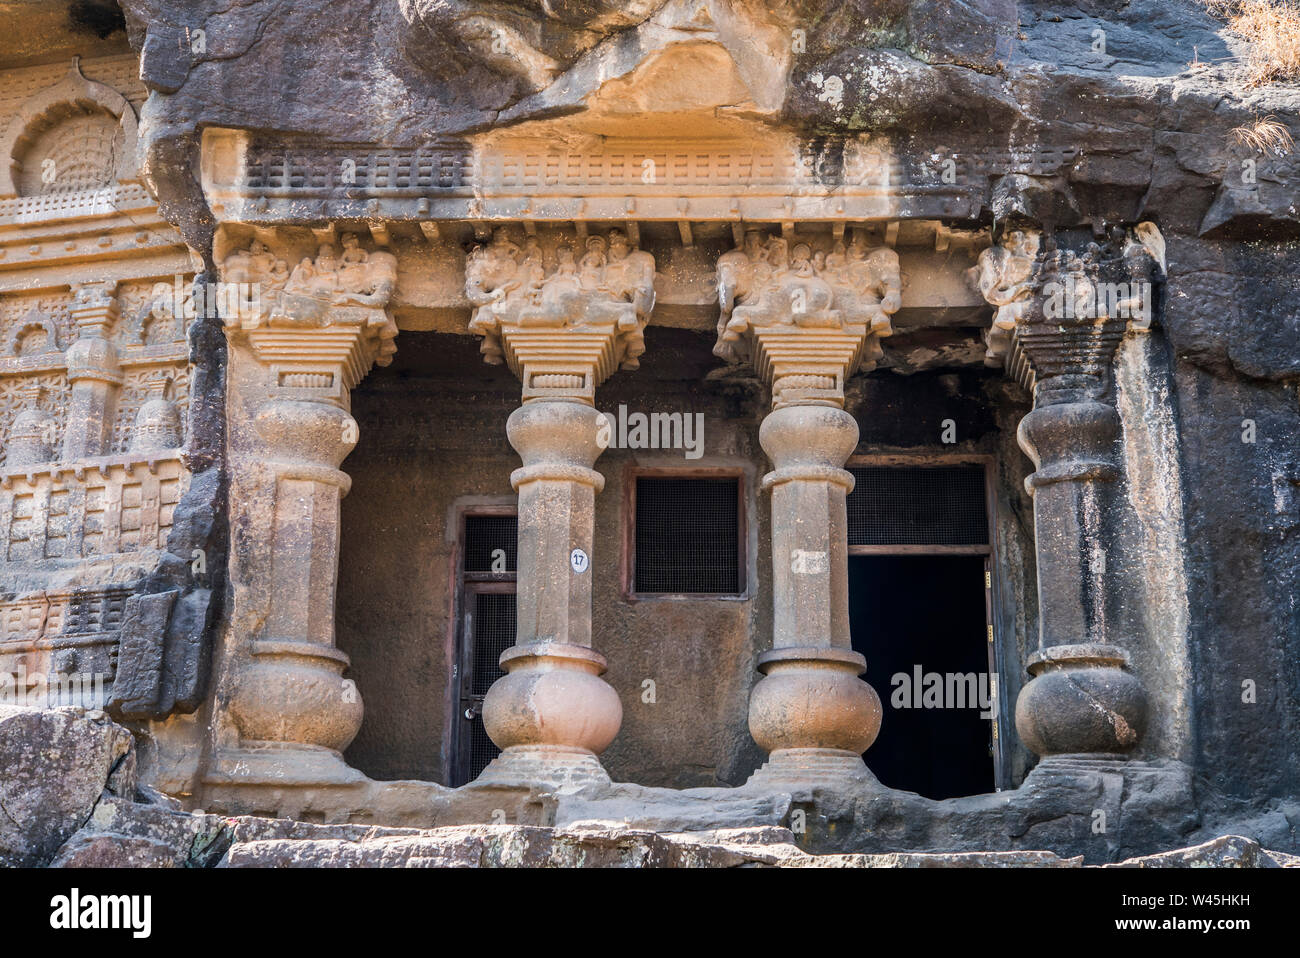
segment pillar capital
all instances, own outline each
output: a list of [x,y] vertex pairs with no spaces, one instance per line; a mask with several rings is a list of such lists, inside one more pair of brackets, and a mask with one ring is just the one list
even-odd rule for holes
[[655,262],[651,254],[635,248],[622,230],[612,229],[607,236],[559,233],[546,248],[537,236],[520,237],[504,226],[495,232],[490,243],[474,248],[466,264],[466,295],[475,308],[468,328],[483,339],[481,351],[487,363],[506,363],[523,384],[523,400],[567,399],[593,403],[596,387],[617,369],[636,369],[644,349],[644,329],[654,302]]
[[783,236],[765,236],[760,230],[748,230],[742,247],[722,254],[717,262],[717,286],[721,312],[714,354],[731,362],[751,361],[760,377],[771,386],[774,408],[798,402],[821,402],[844,406],[844,383],[851,374],[872,369],[883,354],[878,340],[892,333],[891,315],[900,308],[901,284],[897,253],[887,247],[871,248],[862,232],[857,230],[848,246],[841,240],[791,242]]
[[81,283],[73,287],[73,299],[68,310],[81,335],[93,334],[102,337],[107,335],[118,316],[118,306],[116,292],[117,283],[114,279],[109,281]]
[[285,258],[259,240],[229,254],[222,263],[218,301],[229,338],[249,344],[256,359],[268,369],[271,394],[283,398],[331,401],[346,407],[348,394],[374,365],[388,365],[395,351],[397,328],[386,307],[396,284],[396,257],[385,250],[365,251],[354,234],[343,234],[341,254],[332,244],[321,244],[315,257],[304,257],[291,270]]
[[1115,228],[1104,243],[1089,243],[1081,252],[1056,246],[1056,238],[1036,230],[1007,230],[998,243],[982,252],[972,274],[984,298],[996,308],[986,339],[986,364],[1003,365],[1033,388],[1038,406],[1098,397],[1107,390],[1110,365],[1124,335],[1129,329],[1146,330],[1152,323],[1154,285],[1163,268],[1164,241],[1154,224],[1142,223],[1130,230]]

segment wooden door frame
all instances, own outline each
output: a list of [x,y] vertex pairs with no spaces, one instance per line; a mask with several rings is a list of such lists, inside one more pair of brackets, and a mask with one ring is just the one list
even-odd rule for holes
[[450,592],[452,603],[449,625],[453,672],[447,711],[449,752],[448,769],[449,782],[463,784],[468,781],[470,738],[468,721],[463,716],[464,702],[471,687],[473,658],[471,642],[472,626],[469,619],[473,611],[469,598],[478,593],[515,593],[517,589],[517,572],[503,573],[465,572],[464,565],[466,520],[471,517],[490,516],[517,517],[517,505],[513,503],[466,503],[455,506],[454,517],[456,531],[450,558]]

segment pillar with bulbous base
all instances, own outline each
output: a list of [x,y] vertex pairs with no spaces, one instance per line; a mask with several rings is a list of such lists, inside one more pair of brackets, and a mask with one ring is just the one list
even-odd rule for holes
[[[1018,427],[1018,441],[1037,469],[1025,482],[1033,497],[1038,584],[1040,648],[1026,664],[1031,679],[1018,696],[1015,713],[1016,730],[1027,747],[1043,758],[1075,756],[1116,759],[1135,749],[1146,726],[1147,698],[1140,680],[1128,670],[1128,655],[1105,626],[1106,579],[1102,519],[1106,511],[1105,490],[1120,474],[1114,450],[1122,432],[1118,414],[1107,400],[1111,361],[1125,332],[1126,319],[1101,312],[1102,300],[1061,299],[1061,292],[1096,290],[1133,279],[1133,269],[1142,269],[1145,255],[1130,242],[1122,249],[1093,249],[1082,256],[1052,247],[1040,256],[1038,239],[1026,243],[1022,233],[1003,241],[1014,255],[1001,255],[996,247],[980,256],[988,280],[980,288],[1002,291],[991,302],[1015,301],[1011,337],[1002,344],[1009,367],[1032,374],[1035,406]],[[1002,270],[1019,285],[996,281],[1004,261],[1019,266]]]
[[510,477],[518,496],[517,641],[499,660],[507,674],[493,683],[484,700],[483,719],[488,736],[503,751],[468,787],[569,789],[610,782],[597,756],[616,738],[623,710],[616,691],[601,679],[607,663],[592,647],[591,620],[594,502],[605,481],[593,466],[602,449],[602,416],[594,408],[595,388],[618,368],[633,369],[644,351],[643,330],[654,302],[654,259],[647,253],[634,249],[621,229],[586,237],[585,246],[602,266],[592,266],[579,283],[571,268],[576,236],[554,235],[555,250],[545,250],[534,238],[527,253],[508,229],[499,229],[490,244],[473,250],[466,267],[466,295],[477,306],[469,328],[484,338],[482,351],[488,362],[506,362],[522,383],[523,405],[509,416],[507,437],[524,462]]
[[1135,747],[1145,726],[1147,701],[1141,682],[1127,670],[1128,654],[1102,634],[1100,579],[1104,571],[1095,548],[1099,536],[1100,486],[1119,476],[1111,450],[1121,431],[1115,410],[1073,389],[1053,390],[1050,378],[1037,384],[1040,404],[1020,423],[1020,443],[1039,468],[1026,481],[1033,495],[1040,612],[1040,649],[1026,664],[1032,678],[1017,698],[1015,717],[1017,731],[1025,745],[1040,756],[1071,754],[1124,754]]
[[603,475],[591,468],[602,449],[597,442],[599,412],[585,402],[542,398],[525,403],[508,418],[508,438],[524,462],[510,477],[518,496],[517,643],[503,654],[500,661],[507,674],[491,686],[484,701],[483,718],[488,735],[504,751],[475,780],[474,785],[544,784],[561,788],[610,781],[597,756],[613,741],[621,724],[622,708],[617,693],[600,678],[606,667],[605,659],[591,647],[591,570],[573,559],[575,549],[590,559],[592,552],[595,495],[604,487]]
[[875,740],[881,721],[881,704],[874,689],[858,677],[866,670],[866,658],[851,649],[848,604],[846,496],[853,486],[853,476],[841,467],[858,443],[858,427],[852,416],[832,403],[810,402],[778,407],[763,420],[759,441],[776,468],[763,479],[763,489],[771,491],[774,631],[773,649],[759,657],[758,667],[763,676],[750,695],[749,728],[756,742],[769,753],[769,760],[752,781],[768,782],[789,779],[804,784],[827,777],[869,777],[861,756]]
[[[856,420],[844,410],[844,381],[856,371],[870,369],[881,353],[878,339],[892,334],[891,316],[900,306],[901,285],[897,255],[888,248],[869,249],[866,237],[857,230],[848,250],[848,270],[823,269],[807,243],[797,249],[807,268],[785,270],[787,240],[751,231],[743,247],[719,257],[717,283],[722,312],[715,354],[735,361],[746,357],[772,389],[773,409],[760,425],[760,443],[774,467],[761,484],[771,495],[773,649],[759,656],[758,669],[763,676],[751,693],[748,722],[752,737],[770,756],[749,781],[762,787],[874,781],[861,757],[878,735],[882,712],[877,692],[859,677],[866,671],[866,659],[852,648],[849,624],[846,498],[855,480],[843,466],[856,447],[859,435]],[[760,274],[767,280],[747,289]]]
[[358,441],[359,429],[350,412],[350,392],[372,366],[389,363],[397,329],[385,306],[396,278],[396,257],[381,248],[363,254],[362,264],[336,271],[332,252],[321,251],[320,272],[303,271],[309,278],[285,281],[285,261],[255,240],[247,250],[235,250],[222,264],[226,279],[260,283],[261,299],[223,314],[229,345],[227,407],[230,432],[231,534],[229,625],[218,663],[212,755],[203,777],[205,807],[234,813],[309,813],[340,821],[355,811],[370,783],[342,754],[360,729],[364,707],[354,682],[344,677],[349,657],[335,646],[335,595],[337,582],[341,500],[351,485],[341,465]]

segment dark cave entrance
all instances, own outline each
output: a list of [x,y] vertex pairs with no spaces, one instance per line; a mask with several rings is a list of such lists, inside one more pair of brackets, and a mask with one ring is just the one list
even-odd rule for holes
[[852,468],[858,483],[849,501],[849,590],[852,647],[868,659],[865,679],[879,694],[884,712],[880,734],[863,759],[884,786],[940,799],[992,792],[1000,783],[997,778],[999,698],[988,598],[992,573],[983,465]]

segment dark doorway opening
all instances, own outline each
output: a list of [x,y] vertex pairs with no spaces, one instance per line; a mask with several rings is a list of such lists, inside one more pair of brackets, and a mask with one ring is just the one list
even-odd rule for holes
[[460,600],[461,618],[458,631],[457,673],[460,681],[454,729],[454,750],[449,783],[456,788],[475,779],[500,752],[487,733],[482,717],[483,702],[488,690],[504,673],[499,664],[500,655],[516,641],[517,518],[512,510],[499,509],[489,512],[462,515],[460,558]]
[[994,724],[998,698],[991,658],[985,595],[987,567],[984,555],[856,555],[849,558],[850,616],[853,648],[869,660],[865,679],[879,694],[884,712],[880,734],[863,759],[885,786],[939,799],[991,792],[995,787]]

